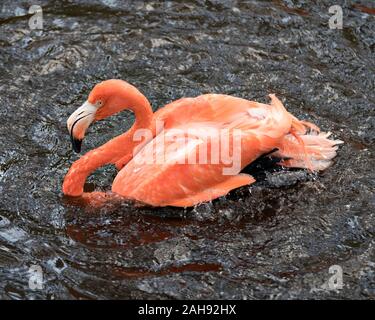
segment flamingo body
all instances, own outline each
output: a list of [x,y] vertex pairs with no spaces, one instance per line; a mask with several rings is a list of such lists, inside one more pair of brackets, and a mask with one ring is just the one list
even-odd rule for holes
[[[291,119],[285,119],[283,123],[276,124],[278,118],[273,115],[272,107],[243,99],[225,95],[208,94],[194,98],[187,98],[171,103],[155,114],[158,120],[165,120],[165,130],[161,132],[134,157],[117,175],[112,186],[112,191],[126,197],[133,198],[157,206],[163,205],[182,206],[187,207],[201,202],[208,201],[227,194],[230,190],[255,182],[254,178],[249,175],[239,173],[242,168],[263,154],[272,150],[287,133],[291,124]],[[241,129],[243,133],[241,147],[241,165],[233,175],[223,175],[223,169],[226,165],[222,162],[216,164],[208,163],[199,163],[189,164],[187,160],[192,157],[198,161],[201,144],[207,143],[207,150],[221,138],[219,134],[222,128],[230,130]],[[166,139],[173,130],[178,129],[187,134],[194,127],[199,128],[194,136],[189,138],[184,145],[186,147],[177,149],[173,148],[174,141]],[[150,151],[155,159],[158,151],[157,140],[163,138],[168,141],[165,146],[166,153],[163,163],[144,164],[140,160],[150,158]],[[206,131],[214,132],[214,136],[210,136],[211,140],[206,142]]]

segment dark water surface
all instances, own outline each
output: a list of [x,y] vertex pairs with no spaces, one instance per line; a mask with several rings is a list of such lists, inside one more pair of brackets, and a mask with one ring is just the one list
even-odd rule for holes
[[[6,0],[1,3],[0,24],[0,194],[0,299],[71,298],[335,298],[375,298],[375,198],[374,194],[375,90],[375,18],[373,1],[221,1],[153,2],[109,0],[95,1],[40,1],[44,17],[43,31],[29,30],[28,8],[31,2]],[[236,190],[224,198],[186,210],[142,208],[131,203],[114,203],[100,210],[77,205],[62,197],[61,184],[70,164],[78,158],[71,150],[65,123],[68,115],[82,103],[95,83],[109,78],[122,78],[136,85],[150,100],[155,109],[177,98],[211,92],[224,93],[265,102],[268,93],[276,93],[292,113],[301,118],[310,120],[345,141],[333,166],[317,177],[300,171],[277,170],[265,160],[247,169],[259,180],[256,184]],[[130,127],[133,116],[125,112],[91,127],[83,151],[96,147]],[[109,189],[116,171],[108,166],[96,172],[88,181],[87,189]],[[343,267],[343,290],[326,290],[323,285],[330,277],[328,270],[333,264]],[[332,30],[328,28],[329,8],[333,4],[341,4],[344,12],[344,30]],[[29,269],[33,264],[42,268],[45,286],[40,291],[29,288]]]

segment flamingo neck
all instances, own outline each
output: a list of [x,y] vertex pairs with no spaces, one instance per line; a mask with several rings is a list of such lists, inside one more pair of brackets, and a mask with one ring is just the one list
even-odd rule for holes
[[120,159],[122,165],[130,161],[133,155],[133,149],[143,141],[135,141],[134,136],[135,132],[140,129],[149,129],[153,133],[153,113],[149,102],[146,97],[137,90],[129,97],[122,93],[125,105],[124,109],[130,109],[135,115],[135,121],[132,127],[126,132],[112,139],[103,145],[88,152],[76,161],[72,165],[64,179],[63,186],[63,194],[71,196],[79,196],[83,194],[83,188],[86,180],[89,175],[98,168],[108,164],[117,164]]
[[153,112],[150,104],[147,98],[142,94],[133,86],[133,94],[129,97],[127,92],[124,92],[122,96],[119,96],[127,103],[123,109],[127,109],[132,111],[135,116],[135,122],[133,126],[129,131],[133,129],[142,129],[151,128],[153,120]]

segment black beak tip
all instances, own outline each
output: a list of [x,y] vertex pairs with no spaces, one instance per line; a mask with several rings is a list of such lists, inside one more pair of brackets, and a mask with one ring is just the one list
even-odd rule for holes
[[72,145],[72,149],[73,147],[74,152],[78,153],[82,152],[81,151],[82,140],[78,139],[76,139],[72,137],[71,139]]

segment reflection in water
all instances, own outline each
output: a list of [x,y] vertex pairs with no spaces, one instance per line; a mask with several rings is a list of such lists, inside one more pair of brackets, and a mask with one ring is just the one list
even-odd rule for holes
[[165,228],[165,219],[162,218],[154,223],[147,223],[144,219],[137,216],[130,216],[124,215],[124,219],[114,220],[107,217],[103,224],[93,225],[82,225],[68,224],[66,229],[68,236],[74,240],[90,247],[119,248],[132,248],[143,245],[159,242],[173,237],[173,235],[168,229],[168,224]]
[[174,273],[191,272],[217,272],[221,270],[221,266],[219,264],[207,263],[190,263],[184,265],[178,266],[174,266],[163,269],[162,270],[154,271],[131,268],[124,269],[119,267],[114,270],[116,275],[126,278],[140,278],[150,276],[159,276],[166,275]]

